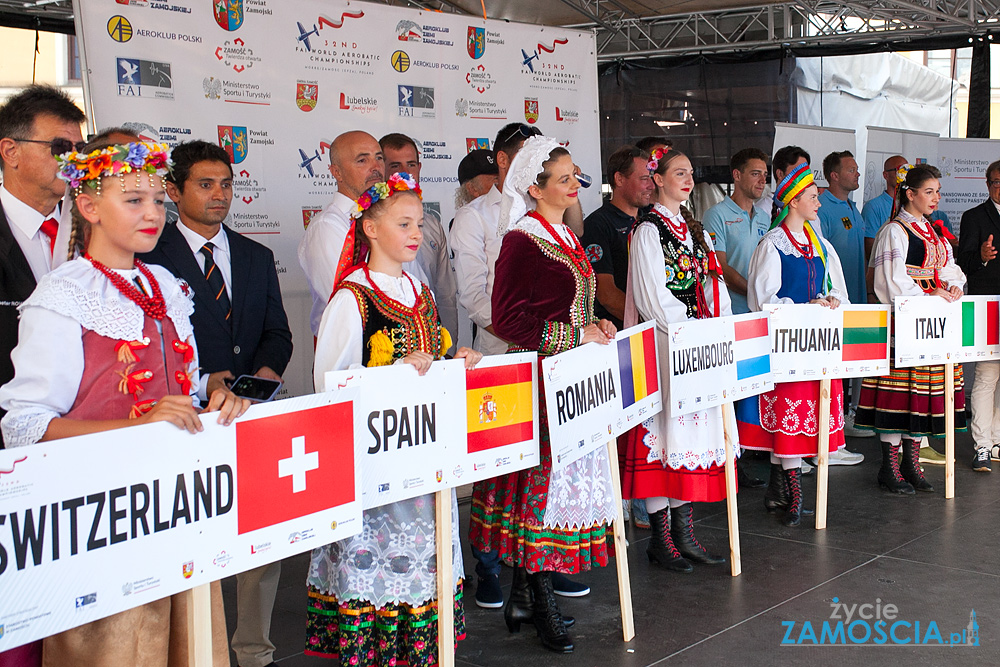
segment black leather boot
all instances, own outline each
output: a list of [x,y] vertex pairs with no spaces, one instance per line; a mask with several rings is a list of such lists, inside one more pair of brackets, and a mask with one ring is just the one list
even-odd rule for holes
[[544,647],[552,651],[560,653],[571,653],[574,647],[560,612],[552,585],[551,572],[540,572],[528,575],[528,579],[533,600],[532,607],[535,627]]
[[877,479],[880,486],[893,493],[908,495],[914,495],[915,491],[912,485],[903,479],[900,471],[898,446],[883,441],[881,442],[882,460]]
[[768,487],[764,496],[764,504],[766,509],[769,513],[773,513],[780,509],[785,509],[788,505],[788,497],[785,478],[780,464],[772,463],[770,467],[770,473]]
[[[513,581],[510,595],[504,609],[504,619],[509,631],[513,633],[519,632],[521,623],[533,623],[532,596],[526,569],[522,567],[515,567]],[[575,623],[575,618],[564,614],[563,621],[567,628],[572,627]]]
[[783,471],[786,482],[789,502],[786,509],[786,513],[782,521],[785,526],[799,526],[801,517],[805,515],[803,495],[801,483],[801,468],[791,468]]
[[902,439],[903,455],[900,464],[900,471],[902,478],[912,486],[916,491],[929,492],[933,492],[934,488],[930,483],[926,481],[922,468],[919,461],[919,446],[914,440],[908,439]]
[[693,563],[714,565],[726,563],[726,558],[715,556],[707,552],[694,536],[693,515],[693,507],[691,503],[686,503],[679,507],[670,509],[670,534],[680,554],[688,561]]
[[651,537],[646,552],[650,561],[658,564],[669,570],[677,572],[692,572],[694,567],[680,554],[673,541],[668,523],[668,517],[669,509],[665,508],[659,511],[649,513],[651,532]]

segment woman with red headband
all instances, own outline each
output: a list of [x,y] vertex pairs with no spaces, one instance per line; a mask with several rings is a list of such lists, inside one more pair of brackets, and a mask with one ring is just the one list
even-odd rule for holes
[[[732,314],[730,300],[712,244],[699,221],[681,204],[689,198],[694,185],[692,162],[679,151],[654,149],[648,167],[657,191],[652,208],[641,216],[632,232],[629,250],[629,272],[625,312],[626,327],[652,319],[656,324],[662,376],[667,374],[668,328],[672,323]],[[724,467],[725,457],[724,432],[721,408],[717,407],[670,418],[666,408],[619,439],[624,498],[645,498],[653,534],[646,552],[650,560],[672,571],[692,572],[692,564],[722,564],[727,559],[709,554],[694,536],[692,501],[715,502],[726,498]],[[664,406],[670,398],[664,395]]]
[[[751,310],[760,311],[770,304],[810,303],[832,308],[848,302],[847,290],[839,259],[833,247],[817,235],[809,221],[816,219],[820,203],[809,165],[803,164],[790,171],[777,186],[774,199],[780,209],[769,232],[762,238],[751,259],[748,272],[748,304]],[[803,509],[800,466],[803,457],[818,455],[819,381],[777,383],[773,390],[760,395],[757,400],[741,401],[735,404],[741,442],[744,448],[771,452],[771,470],[769,486],[765,495],[765,507],[770,513],[783,508],[786,512],[782,522],[788,526],[799,526],[801,516],[812,513]],[[844,442],[843,391],[841,382],[834,382],[831,393],[829,452],[836,451]]]
[[[934,295],[951,302],[962,298],[966,277],[955,261],[948,239],[950,235],[941,223],[932,223],[930,217],[940,200],[940,171],[929,165],[903,165],[897,175],[897,197],[894,216],[877,234],[871,260],[874,271],[874,288],[880,303],[891,304],[896,296]],[[925,480],[919,461],[919,450],[928,436],[943,438],[945,433],[944,366],[921,366],[910,368],[896,368],[890,354],[890,372],[886,376],[864,379],[855,425],[874,429],[879,435],[882,448],[882,464],[878,474],[879,485],[892,493],[912,495],[917,491],[933,492],[933,486]],[[966,430],[965,399],[962,365],[957,363],[954,370],[955,388],[955,423],[957,432]]]

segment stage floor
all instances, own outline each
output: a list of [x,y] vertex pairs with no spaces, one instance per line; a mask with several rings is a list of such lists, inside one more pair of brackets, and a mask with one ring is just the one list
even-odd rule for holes
[[[944,501],[944,466],[924,465],[926,476],[936,491],[902,498],[879,490],[875,480],[880,457],[876,439],[849,439],[849,448],[867,456],[861,465],[831,467],[828,527],[816,532],[811,516],[796,528],[788,528],[763,510],[763,489],[747,489],[738,493],[743,574],[733,579],[727,566],[697,566],[692,574],[669,573],[649,563],[644,554],[650,531],[628,528],[636,637],[626,645],[622,640],[615,567],[607,567],[578,576],[594,589],[587,598],[560,599],[561,609],[579,619],[571,634],[577,647],[574,654],[562,657],[544,650],[530,625],[514,636],[507,633],[500,610],[485,610],[474,605],[474,563],[466,545],[466,571],[471,575],[466,600],[468,638],[459,645],[456,664],[464,667],[582,665],[638,667],[661,664],[698,665],[741,664],[878,665],[897,662],[912,665],[1000,665],[1000,461],[989,474],[971,471],[972,439],[964,433],[957,438],[956,498]],[[284,561],[271,634],[280,667],[303,667],[333,663],[303,655],[308,554]],[[728,553],[725,503],[695,505],[696,535],[711,552]],[[974,609],[980,647],[938,645],[935,627],[944,643],[967,629]],[[235,625],[235,581],[223,581],[229,632]],[[815,475],[805,478],[807,507],[815,507]],[[839,620],[847,634],[833,646],[822,631],[836,632]],[[468,534],[468,499],[460,502],[463,538]],[[755,459],[751,466],[758,476],[766,478],[767,462]],[[512,572],[505,568],[501,580],[508,591]],[[877,626],[876,608],[880,603],[885,624]],[[868,644],[854,646],[852,641],[863,641],[870,630]],[[920,645],[913,645],[918,621]]]

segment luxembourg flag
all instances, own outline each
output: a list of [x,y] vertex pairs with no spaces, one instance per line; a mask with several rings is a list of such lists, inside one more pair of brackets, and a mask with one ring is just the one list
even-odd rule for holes
[[741,381],[770,373],[770,344],[767,313],[760,313],[758,317],[738,321],[734,322],[735,330],[735,340],[733,349],[737,372],[737,379]]

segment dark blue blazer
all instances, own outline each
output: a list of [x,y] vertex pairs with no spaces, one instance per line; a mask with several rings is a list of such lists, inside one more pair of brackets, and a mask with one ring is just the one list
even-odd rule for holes
[[261,244],[245,237],[223,225],[230,246],[231,262],[231,300],[232,306],[231,327],[210,289],[204,274],[188,243],[176,227],[179,223],[167,224],[154,250],[138,256],[144,263],[161,265],[193,288],[195,309],[192,318],[202,374],[228,370],[236,376],[252,374],[265,366],[282,375],[292,354],[292,338],[282,300],[272,251]]
[[[29,297],[36,287],[36,282],[29,264],[12,232],[8,220],[0,204],[0,386],[8,382],[14,377],[14,369],[10,356],[18,341],[18,323],[19,319],[18,306]],[[6,413],[0,410],[0,419]]]

